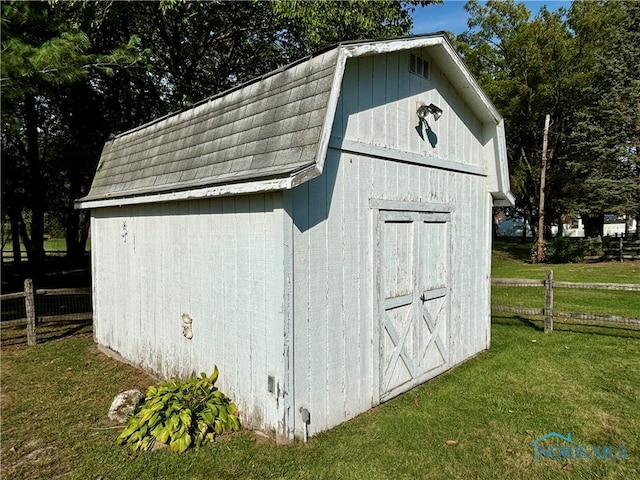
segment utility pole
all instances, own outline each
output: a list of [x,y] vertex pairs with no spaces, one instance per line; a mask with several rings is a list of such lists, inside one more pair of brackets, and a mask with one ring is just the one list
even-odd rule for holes
[[541,263],[543,258],[545,213],[545,189],[546,181],[547,159],[548,135],[550,120],[550,115],[547,113],[545,120],[545,125],[543,135],[542,158],[542,163],[540,185],[539,213],[537,246],[536,257],[536,263]]

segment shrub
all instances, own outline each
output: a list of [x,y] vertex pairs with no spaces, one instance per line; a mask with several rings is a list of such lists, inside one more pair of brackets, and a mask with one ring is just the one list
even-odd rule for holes
[[589,238],[583,240],[584,248],[584,254],[588,256],[602,256],[604,252],[603,251],[603,241],[598,237],[596,238]]
[[175,380],[149,387],[144,401],[128,420],[125,428],[118,438],[119,444],[127,444],[132,452],[151,450],[156,442],[168,445],[173,452],[183,452],[192,446],[197,448],[204,444],[214,441],[216,436],[226,432],[240,429],[237,407],[219,390],[214,385],[218,377],[218,370],[216,366],[211,376],[204,374],[184,380]]
[[546,256],[545,261],[549,263],[578,263],[583,261],[587,249],[585,242],[581,239],[562,237],[557,237],[546,243]]

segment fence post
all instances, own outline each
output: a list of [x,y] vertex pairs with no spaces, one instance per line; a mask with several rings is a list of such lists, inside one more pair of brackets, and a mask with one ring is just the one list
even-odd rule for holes
[[623,253],[624,247],[623,236],[621,236],[619,240],[619,261],[622,262],[623,262]]
[[24,282],[25,305],[27,321],[27,344],[30,346],[36,345],[36,336],[35,325],[36,321],[34,288],[32,279],[27,278]]
[[549,333],[553,331],[553,271],[548,269],[545,284],[545,307],[544,311],[545,315],[545,321],[544,332]]

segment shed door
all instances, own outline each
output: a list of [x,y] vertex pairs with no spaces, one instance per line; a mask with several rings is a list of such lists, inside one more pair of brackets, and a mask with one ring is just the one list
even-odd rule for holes
[[449,364],[449,296],[448,292],[449,250],[448,227],[449,214],[399,211],[380,211],[378,222],[378,301],[380,346],[379,359],[380,401],[385,400],[411,388],[447,369]]

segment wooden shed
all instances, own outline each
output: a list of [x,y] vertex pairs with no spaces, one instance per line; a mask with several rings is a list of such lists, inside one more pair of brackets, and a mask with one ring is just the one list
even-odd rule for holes
[[220,366],[220,387],[238,404],[244,426],[270,431],[283,440],[318,432],[340,423],[447,370],[490,346],[490,259],[492,206],[511,204],[503,120],[463,64],[443,33],[386,40],[342,43],[224,93],[120,135],[106,144],[89,194],[77,202],[77,208],[91,209],[94,327],[95,341],[160,377],[183,376]]

